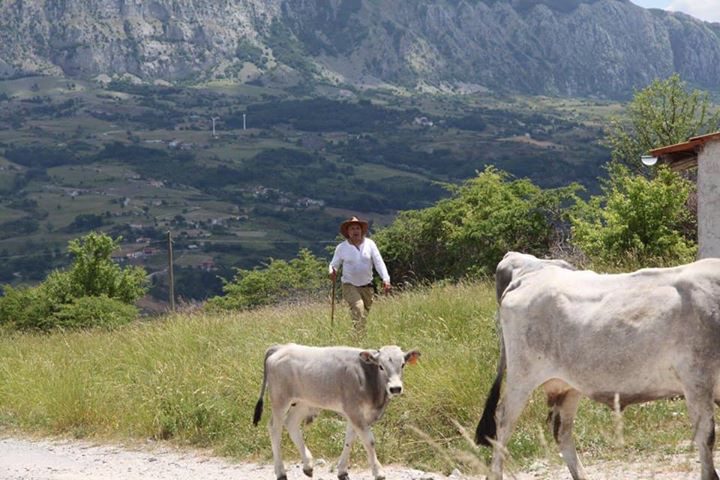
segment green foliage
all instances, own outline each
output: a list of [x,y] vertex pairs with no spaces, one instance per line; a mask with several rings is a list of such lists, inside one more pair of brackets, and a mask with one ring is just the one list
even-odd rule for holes
[[112,252],[119,248],[119,239],[114,240],[110,237],[102,233],[92,232],[81,238],[70,241],[68,249],[75,258],[73,264],[67,274],[67,280],[70,286],[70,295],[75,298],[86,296],[98,296],[105,295],[110,298],[126,303],[132,303],[144,295],[146,291],[146,272],[140,267],[131,267],[121,268],[110,259]]
[[146,272],[140,267],[121,268],[111,261],[110,255],[118,246],[119,239],[115,240],[105,234],[92,232],[84,237],[69,242],[69,250],[76,258],[68,271],[52,271],[42,284],[34,287],[14,288],[8,285],[4,286],[4,296],[0,298],[0,324],[8,328],[24,330],[28,329],[47,330],[57,327],[72,328],[95,326],[113,326],[128,322],[137,316],[137,310],[131,304],[145,294]]
[[53,316],[54,326],[63,328],[116,327],[130,322],[137,317],[138,311],[136,307],[104,295],[97,296],[86,296],[72,299],[70,303],[60,304]]
[[622,267],[629,261],[646,266],[658,266],[690,262],[695,258],[697,248],[693,241],[685,238],[682,233],[683,227],[690,219],[691,214],[685,206],[692,184],[667,168],[659,168],[655,179],[649,179],[632,173],[626,168],[616,164],[611,170],[610,177],[602,187],[603,195],[592,197],[589,202],[580,201],[572,217],[573,242],[593,261]]
[[451,189],[453,195],[426,209],[402,212],[389,227],[378,232],[375,238],[391,271],[392,278],[422,281],[449,278],[460,278],[467,275],[489,274],[494,271],[496,264],[509,249],[542,255],[547,252],[552,244],[555,226],[564,221],[565,213],[563,205],[574,200],[578,186],[574,185],[561,189],[543,190],[528,180],[510,180],[509,174],[488,166],[483,173],[459,186]]
[[629,121],[613,120],[608,140],[612,149],[612,158],[614,162],[623,164],[634,171],[639,171],[641,167],[639,160],[640,156],[655,148],[687,141],[691,137],[720,129],[720,111],[711,114],[712,110],[707,92],[702,92],[697,90],[689,91],[677,73],[664,80],[656,80],[644,89],[637,92],[628,107]]
[[301,249],[297,257],[289,261],[272,259],[266,267],[261,269],[257,268],[252,270],[238,269],[233,281],[225,284],[223,290],[225,295],[211,298],[207,305],[209,309],[234,310],[241,310],[284,301],[317,296],[319,292],[328,289],[327,270],[327,264],[316,257],[307,249]]
[[47,330],[52,328],[54,321],[52,316],[55,310],[55,305],[51,297],[43,286],[15,288],[9,285],[3,285],[4,294],[0,299],[0,326],[11,329],[27,330],[32,329]]

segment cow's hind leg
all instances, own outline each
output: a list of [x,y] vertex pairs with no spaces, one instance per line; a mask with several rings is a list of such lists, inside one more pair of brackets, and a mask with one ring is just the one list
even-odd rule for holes
[[686,391],[685,393],[688,410],[694,429],[694,440],[699,451],[701,467],[701,480],[720,480],[714,467],[713,456],[713,451],[715,440],[715,428],[712,392],[700,392]]
[[347,422],[345,441],[343,449],[337,465],[338,477],[339,480],[349,480],[348,471],[348,466],[350,454],[356,435],[355,429],[350,421]]
[[550,426],[555,440],[558,444],[562,456],[567,465],[574,480],[587,480],[587,476],[581,463],[578,457],[576,448],[572,433],[574,420],[578,405],[581,395],[579,391],[573,389],[569,389],[558,392],[547,391],[549,404],[552,408],[549,419]]
[[311,453],[307,448],[304,442],[303,433],[301,427],[301,423],[308,417],[313,415],[314,411],[301,403],[297,403],[290,407],[285,423],[289,436],[298,449],[300,454],[303,466],[303,472],[307,477],[312,477],[313,473],[313,458]]
[[281,442],[283,422],[283,418],[285,414],[285,409],[276,408],[275,404],[273,404],[271,421],[270,419],[269,426],[274,464],[274,469],[277,480],[287,480],[287,478],[282,459]]
[[492,477],[495,480],[502,480],[502,475],[503,462],[506,452],[506,448],[513,429],[525,405],[536,385],[530,382],[526,379],[511,379],[509,374],[508,377],[507,386],[498,410],[497,419],[497,442],[494,446],[493,451],[491,467]]

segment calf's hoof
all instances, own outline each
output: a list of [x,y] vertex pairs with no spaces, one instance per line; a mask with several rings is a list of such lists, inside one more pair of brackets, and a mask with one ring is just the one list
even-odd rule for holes
[[308,477],[312,477],[313,475],[313,468],[311,467],[305,467],[307,468],[303,468],[303,473]]
[[375,480],[385,480],[385,476],[381,475],[379,475],[375,477]]
[[277,480],[287,480],[287,476],[284,474],[282,475],[277,477]]
[[347,472],[343,473],[338,475],[338,480],[349,480],[349,476]]

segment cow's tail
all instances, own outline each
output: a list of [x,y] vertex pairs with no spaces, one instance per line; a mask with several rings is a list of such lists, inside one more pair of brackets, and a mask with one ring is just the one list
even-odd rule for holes
[[503,335],[499,320],[497,326],[499,333],[500,347],[500,357],[497,369],[497,374],[487,398],[482,416],[477,426],[475,440],[478,445],[491,446],[491,440],[496,439],[497,433],[496,412],[499,402],[502,380],[506,367],[506,356]]
[[259,397],[255,407],[253,419],[253,425],[257,426],[261,418],[263,410],[264,397],[266,389],[267,383],[267,361],[270,356],[278,350],[278,346],[273,346],[268,349],[265,354],[263,372],[263,380]]

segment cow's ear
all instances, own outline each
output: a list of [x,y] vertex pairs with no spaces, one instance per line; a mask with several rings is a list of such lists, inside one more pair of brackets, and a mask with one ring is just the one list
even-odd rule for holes
[[376,352],[369,351],[365,350],[365,351],[360,352],[359,357],[360,355],[361,360],[366,363],[371,364],[377,365],[378,363],[376,355]]
[[405,354],[405,359],[406,363],[413,365],[417,363],[417,361],[421,355],[421,353],[417,350],[413,349]]

